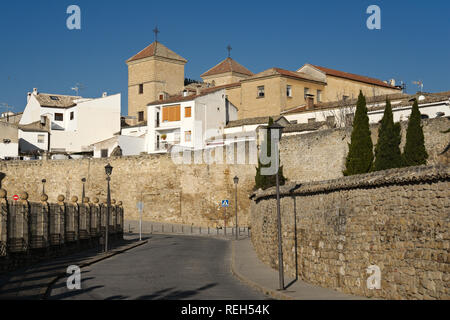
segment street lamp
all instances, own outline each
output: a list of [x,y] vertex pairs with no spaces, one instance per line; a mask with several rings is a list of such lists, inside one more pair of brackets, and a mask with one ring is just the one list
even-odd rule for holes
[[45,187],[46,179],[42,179],[42,183],[43,185],[42,190],[42,194],[45,194]]
[[86,178],[82,178],[81,180],[83,184],[82,193],[82,203],[84,203],[85,193],[85,186]]
[[236,175],[233,180],[234,180],[235,188],[235,209],[236,227],[236,240],[238,240],[238,211],[237,194],[237,188],[239,180],[239,179]]
[[[276,185],[277,207],[277,216],[278,238],[278,245],[279,279],[279,290],[284,290],[284,273],[283,260],[282,243],[281,218],[280,207],[279,174],[279,163],[276,169]],[[279,134],[277,147],[276,157],[279,157],[279,145],[284,127],[276,123],[274,123],[267,127],[268,133],[270,133],[271,140],[273,140],[271,134],[273,130],[278,130]],[[273,159],[273,154],[272,157]],[[277,162],[278,164],[278,159]]]
[[106,181],[107,179],[107,212],[105,233],[105,252],[109,251],[108,250],[108,246],[109,226],[109,222],[111,203],[110,184],[110,180],[111,180],[110,176],[112,172],[113,167],[109,164],[105,166],[105,172],[107,176]]

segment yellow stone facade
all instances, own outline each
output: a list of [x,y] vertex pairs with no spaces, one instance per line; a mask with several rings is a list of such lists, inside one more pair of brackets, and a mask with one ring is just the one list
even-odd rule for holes
[[226,73],[208,76],[206,76],[202,78],[205,83],[214,84],[212,85],[219,86],[229,84],[236,83],[249,77],[248,75],[239,74],[234,72],[228,72]]
[[[139,112],[144,112],[144,120],[147,120],[147,104],[159,99],[159,95],[165,92],[170,95],[179,94],[184,88],[184,63],[180,61],[154,56],[149,58],[128,62],[128,115],[138,117]],[[139,86],[143,84],[143,93],[140,95]]]

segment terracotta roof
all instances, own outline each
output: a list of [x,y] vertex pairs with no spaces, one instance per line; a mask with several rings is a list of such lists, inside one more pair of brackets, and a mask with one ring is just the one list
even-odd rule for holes
[[163,57],[168,59],[177,60],[181,61],[185,63],[188,61],[182,57],[166,47],[162,43],[158,42],[155,41],[144,49],[126,61],[130,62],[150,57],[154,56]]
[[231,58],[227,58],[218,64],[201,75],[201,77],[203,77],[220,74],[229,72],[233,72],[251,76],[253,75],[253,73],[243,66]]
[[[254,79],[275,75],[278,75],[295,78],[302,80],[307,80],[311,81],[322,82],[323,84],[323,81],[311,75],[301,72],[299,72],[291,71],[279,68],[270,68],[255,75],[248,79]],[[243,81],[247,80],[247,79],[243,80]]]
[[73,101],[82,98],[78,96],[70,96],[54,94],[38,93],[38,94],[34,96],[41,106],[42,107],[66,108],[69,108],[74,106],[77,104]]
[[228,87],[234,86],[237,84],[235,83],[231,84],[229,84],[207,88],[200,89],[200,93],[198,94],[191,94],[187,96],[185,96],[182,94],[177,95],[169,97],[168,99],[162,100],[157,100],[149,103],[147,106],[155,105],[159,105],[171,103],[181,102],[186,101],[190,101],[202,96],[212,93],[219,90],[225,89]]
[[319,66],[315,65],[311,65],[315,68],[320,70],[328,75],[343,78],[375,85],[381,86],[393,89],[397,89],[400,90],[400,89],[394,86],[392,86],[378,79],[368,77],[354,74],[336,70]]

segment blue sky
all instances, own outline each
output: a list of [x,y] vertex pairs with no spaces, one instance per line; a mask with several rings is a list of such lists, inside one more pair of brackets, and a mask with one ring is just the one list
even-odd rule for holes
[[[124,61],[154,41],[153,30],[156,24],[160,30],[159,40],[167,46],[188,60],[185,70],[185,77],[200,79],[200,74],[227,57],[226,45],[231,44],[233,58],[255,73],[273,67],[296,70],[306,62],[386,80],[392,78],[405,81],[409,93],[418,91],[412,81],[423,80],[425,92],[450,91],[450,1],[444,0],[421,1],[417,0],[375,1],[356,0],[336,1],[243,1],[210,1],[92,0],[54,0],[24,1],[0,1],[0,103],[12,105],[15,111],[22,111],[26,103],[26,93],[36,87],[42,92],[73,94],[71,87],[81,82],[87,87],[79,93],[87,97],[99,97],[103,91],[122,94],[122,113],[127,115],[127,68]],[[66,25],[66,9],[71,3],[81,7],[81,30],[67,30]],[[366,9],[371,3],[381,7],[381,30],[368,30]]]

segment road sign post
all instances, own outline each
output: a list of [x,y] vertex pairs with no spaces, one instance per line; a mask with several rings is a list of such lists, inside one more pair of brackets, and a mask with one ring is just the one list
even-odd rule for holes
[[224,209],[224,234],[226,237],[226,232],[227,216],[227,208],[229,205],[229,201],[227,200],[222,200],[221,204]]
[[139,236],[141,242],[142,240],[142,218],[143,206],[143,202],[138,202],[137,207],[139,211],[140,215],[139,228]]

